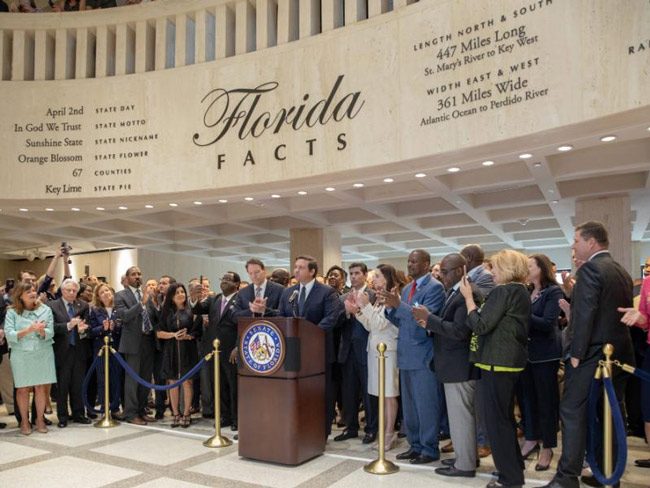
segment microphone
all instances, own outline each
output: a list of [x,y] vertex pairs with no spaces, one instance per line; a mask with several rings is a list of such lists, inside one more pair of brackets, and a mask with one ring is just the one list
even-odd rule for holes
[[291,305],[292,309],[293,317],[296,318],[298,317],[298,313],[296,301],[296,297],[298,296],[298,289],[297,289],[292,292],[292,293],[289,298],[289,302]]

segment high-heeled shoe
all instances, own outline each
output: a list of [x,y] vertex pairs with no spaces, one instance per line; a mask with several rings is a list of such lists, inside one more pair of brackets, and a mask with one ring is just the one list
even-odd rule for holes
[[181,415],[173,415],[173,421],[171,425],[172,428],[175,428],[181,426]]
[[535,471],[544,471],[548,470],[552,461],[553,457],[553,453],[551,450],[551,454],[549,460],[547,464],[543,465],[538,462],[535,467]]
[[190,426],[191,422],[191,416],[189,415],[183,415],[181,421],[181,427],[186,428],[187,428]]
[[529,457],[534,453],[536,453],[538,459],[539,456],[540,446],[539,444],[535,444],[535,446],[526,452],[524,454],[522,451],[522,459],[527,461]]
[[27,424],[21,423],[20,428],[20,433],[25,436],[27,436],[31,435],[32,431],[31,425],[32,424],[28,423]]

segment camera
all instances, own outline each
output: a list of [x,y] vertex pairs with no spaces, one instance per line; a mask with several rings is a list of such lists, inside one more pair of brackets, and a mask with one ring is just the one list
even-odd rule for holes
[[13,279],[7,279],[5,283],[5,293],[9,295],[14,287],[15,285],[15,280]]
[[70,256],[70,252],[72,249],[71,245],[70,247],[67,242],[63,241],[62,243],[61,241],[61,247],[60,247],[62,255],[68,260],[68,264],[71,264]]

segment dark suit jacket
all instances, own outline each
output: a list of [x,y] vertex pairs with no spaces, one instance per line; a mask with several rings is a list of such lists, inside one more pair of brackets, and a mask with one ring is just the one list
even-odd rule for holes
[[569,327],[570,355],[581,360],[587,359],[602,353],[602,346],[610,342],[615,348],[614,357],[629,364],[634,365],[634,356],[632,343],[629,331],[620,321],[622,315],[617,311],[617,307],[633,307],[633,282],[627,271],[606,252],[595,256],[580,267],[576,276],[576,284],[573,291],[571,303],[571,318]]
[[[342,364],[346,362],[351,354],[359,364],[367,365],[367,348],[369,332],[363,326],[356,318],[355,315],[348,317],[344,310],[341,316],[341,338],[339,348],[337,361]],[[369,296],[371,304],[375,302],[375,293],[367,287],[365,291]],[[341,301],[343,305],[349,292],[341,296]]]
[[[338,293],[332,288],[316,281],[305,302],[304,309],[303,318],[318,326],[326,332],[326,362],[331,363],[336,362],[336,357],[334,349],[332,330],[339,324],[340,317],[344,312],[344,308],[340,300]],[[300,290],[300,284],[285,289],[281,298],[280,304],[279,315],[287,317],[293,317],[295,312],[297,315],[298,301],[298,295],[293,304],[288,301],[294,292]]]
[[[62,298],[46,303],[51,309],[53,314],[54,328],[54,350],[57,363],[59,363],[65,356],[70,348],[69,337],[73,332],[67,330],[67,324],[70,320],[68,312]],[[73,303],[75,315],[81,318],[90,326],[89,313],[89,307],[86,302],[77,299]],[[88,330],[85,339],[79,339],[77,346],[81,350],[81,354],[90,358],[91,351],[90,328]]]
[[142,327],[142,305],[129,287],[116,293],[114,300],[114,306],[117,316],[122,322],[122,332],[118,351],[121,353],[132,354],[139,354],[143,336]]
[[[90,310],[89,321],[91,336],[93,343],[93,353],[97,353],[104,344],[104,337],[109,333],[113,340],[112,347],[118,350],[120,341],[121,329],[121,325],[119,320],[115,320],[117,317],[115,309],[113,309],[111,315],[109,316],[106,309],[98,307],[94,307]],[[105,331],[103,327],[103,322],[108,319],[116,321],[116,326],[112,332]]]
[[[237,295],[237,299],[234,306],[234,314],[237,319],[241,317],[251,317],[252,313],[249,307],[250,302],[253,302],[255,298],[255,286],[252,282],[251,284],[240,290]],[[267,309],[264,316],[273,316],[278,315],[278,310],[281,297],[285,289],[284,287],[267,279],[264,296],[267,300]]]
[[528,350],[529,358],[529,362],[539,362],[554,359],[561,359],[562,352],[561,337],[559,326],[559,320],[560,312],[559,301],[564,295],[560,287],[556,285],[550,285],[542,290],[539,296],[531,305],[531,316],[529,324]]
[[[467,309],[465,300],[460,291],[456,290],[443,307],[439,315],[430,314],[427,321],[426,329],[434,333],[434,367],[438,380],[444,383],[450,383],[463,382],[479,378],[479,372],[469,360],[469,351],[472,332],[467,325]],[[475,301],[481,293],[475,289]]]
[[200,315],[204,314],[208,314],[208,326],[200,328],[201,333],[196,332],[199,339],[199,354],[204,355],[210,353],[213,349],[213,344],[214,339],[220,339],[220,355],[229,355],[231,351],[237,344],[237,319],[234,314],[234,305],[237,299],[237,293],[232,297],[226,306],[222,316],[221,309],[223,294],[210,296],[202,301],[197,302],[192,309],[193,313]]

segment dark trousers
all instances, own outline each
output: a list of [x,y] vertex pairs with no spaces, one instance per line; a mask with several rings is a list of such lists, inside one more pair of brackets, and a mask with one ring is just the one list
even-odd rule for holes
[[82,395],[82,387],[83,381],[86,371],[87,360],[86,349],[81,345],[69,346],[65,354],[59,354],[56,358],[57,392],[57,415],[59,420],[65,420],[69,418],[68,403],[69,398],[73,418],[84,417],[84,405]]
[[[154,350],[154,356],[153,377],[156,385],[165,385],[166,382],[162,374],[163,358],[163,351],[156,348]],[[155,390],[155,410],[158,415],[163,415],[165,410],[165,401],[167,393],[166,391]]]
[[214,359],[211,359],[205,363],[200,372],[201,390],[201,401],[202,415],[213,417],[215,412],[214,411]]
[[[138,383],[127,373],[125,381],[124,404],[124,416],[125,420],[130,420],[136,417],[145,415],[148,400],[149,390]],[[150,381],[153,374],[154,348],[153,337],[149,336],[142,336],[139,354],[123,354],[126,361],[142,379]]]
[[[229,354],[219,354],[220,378],[220,396],[221,418],[228,423],[237,424],[238,419],[237,384],[237,365],[229,363]],[[233,348],[228,349],[223,349],[228,351]]]
[[[581,474],[586,446],[588,423],[587,407],[590,390],[596,368],[602,355],[598,353],[580,363],[577,368],[572,367],[569,360],[565,364],[564,394],[560,406],[560,418],[562,422],[562,454],[558,464],[556,477],[561,481],[566,480],[566,485],[578,486],[578,478]],[[621,373],[618,368],[614,368],[613,382],[616,395],[622,412],[626,412],[622,403],[624,395],[626,380],[626,373]],[[602,447],[602,428],[596,432],[596,458],[602,463],[601,457]],[[600,405],[597,411],[600,417],[603,408]],[[616,459],[616,450],[614,444],[614,459]]]
[[366,422],[365,433],[376,434],[378,420],[376,414],[372,409],[368,392],[368,372],[367,365],[359,361],[351,353],[345,362],[341,366],[342,371],[343,419],[347,430],[353,432],[358,432],[359,428],[359,399],[361,398],[364,406]]
[[331,435],[331,426],[335,416],[334,401],[335,397],[335,393],[332,378],[332,368],[334,363],[326,360],[325,369],[325,431],[327,436]]
[[539,363],[529,363],[521,376],[521,382],[523,395],[520,406],[523,410],[525,438],[530,441],[536,441],[541,440],[544,448],[557,448],[557,434],[559,426],[559,389],[557,375],[559,368],[559,360]]
[[[122,369],[114,356],[109,357],[109,400],[112,407],[112,411],[118,410],[121,399],[121,387],[122,379],[121,375]],[[97,396],[99,401],[100,409],[99,409],[103,414],[104,408],[104,388],[105,384],[104,373],[104,364],[103,361],[96,371],[97,385]]]
[[515,389],[519,374],[514,372],[498,372],[481,370],[481,379],[477,385],[478,395],[481,399],[480,403],[481,413],[486,420],[486,426],[492,449],[492,454],[496,468],[499,473],[499,482],[506,486],[517,485],[524,485],[524,464],[521,454],[516,432],[516,425],[514,415],[514,407]]

